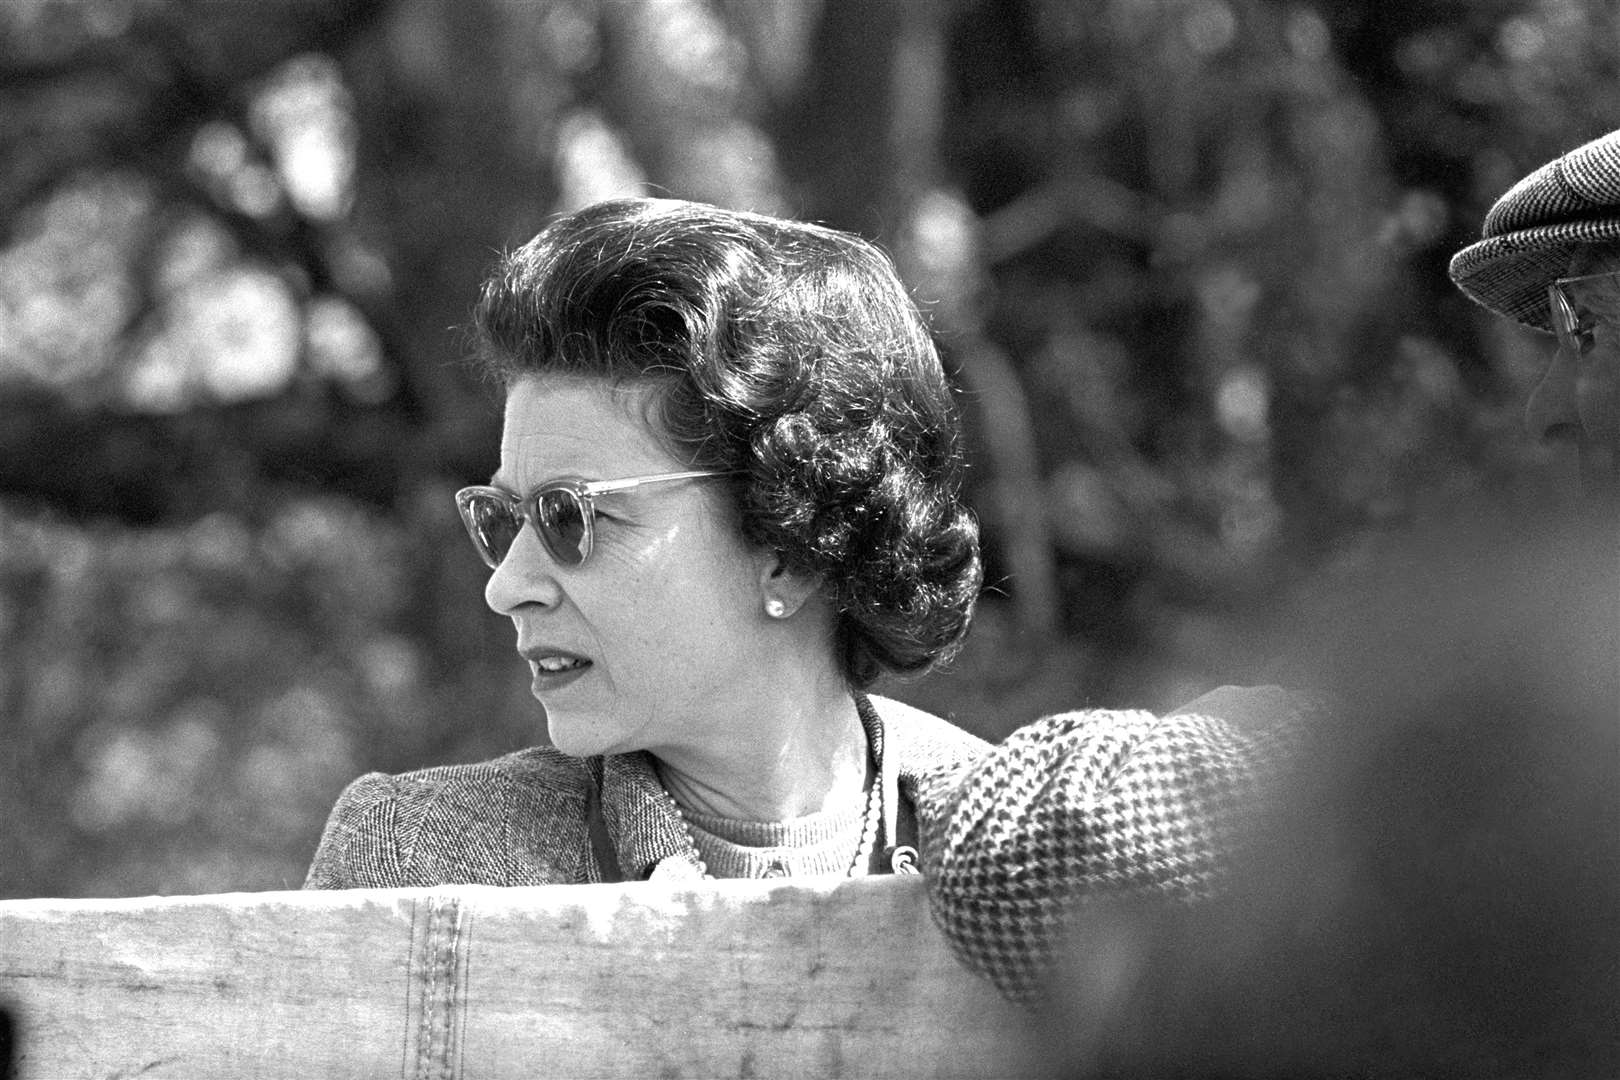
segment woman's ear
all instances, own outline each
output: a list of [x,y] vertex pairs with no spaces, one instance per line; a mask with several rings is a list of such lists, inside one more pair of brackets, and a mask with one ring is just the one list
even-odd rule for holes
[[764,552],[760,557],[759,584],[763,610],[772,619],[786,619],[798,612],[809,599],[817,593],[820,585],[820,576],[791,569],[778,552]]

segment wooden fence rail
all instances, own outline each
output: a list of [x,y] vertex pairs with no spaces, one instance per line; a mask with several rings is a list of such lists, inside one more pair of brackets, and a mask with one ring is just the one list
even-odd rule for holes
[[791,884],[728,880],[681,887],[650,883],[501,889],[473,886],[334,892],[282,892],[132,899],[0,901],[0,1004],[12,1015],[18,1078],[242,1077],[987,1077],[1024,1073],[1028,1031],[1020,1014],[956,962],[929,917],[921,879],[890,877],[852,881],[814,879]]

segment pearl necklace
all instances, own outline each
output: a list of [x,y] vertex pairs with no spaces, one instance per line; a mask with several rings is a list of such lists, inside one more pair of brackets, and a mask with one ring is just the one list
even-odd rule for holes
[[[870,866],[875,850],[879,826],[882,819],[882,780],[879,769],[875,769],[868,792],[863,817],[862,834],[853,860],[845,876],[852,878],[861,876]],[[714,879],[701,855],[692,828],[677,802],[664,785],[659,785],[671,811],[682,821],[687,841],[687,856],[696,866],[704,879]],[[784,876],[767,871],[765,877]]]

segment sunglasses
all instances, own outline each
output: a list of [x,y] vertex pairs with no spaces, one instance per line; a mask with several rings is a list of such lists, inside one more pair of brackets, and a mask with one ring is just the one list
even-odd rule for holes
[[1593,344],[1592,330],[1596,322],[1594,317],[1578,308],[1574,300],[1564,288],[1567,284],[1620,276],[1620,270],[1559,279],[1548,285],[1548,293],[1552,326],[1560,346],[1569,350],[1573,356],[1579,357],[1589,352]]
[[500,566],[527,520],[553,559],[562,566],[576,567],[585,563],[593,548],[596,497],[629,490],[652,484],[723,475],[713,471],[685,471],[604,481],[562,479],[545,483],[524,498],[494,486],[473,486],[459,490],[455,497],[459,514],[481,558],[493,570]]

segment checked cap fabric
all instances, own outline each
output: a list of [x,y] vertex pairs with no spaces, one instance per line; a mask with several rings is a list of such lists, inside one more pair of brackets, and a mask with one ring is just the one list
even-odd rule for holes
[[1620,131],[1614,131],[1573,150],[1524,177],[1497,201],[1485,218],[1481,240],[1459,251],[1450,262],[1450,276],[1464,293],[1487,308],[1533,328],[1551,332],[1546,290],[1551,282],[1568,274],[1572,255],[1581,245],[1620,241]]
[[1037,1005],[1045,991],[1069,918],[1085,901],[1109,898],[1182,904],[1212,899],[1229,883],[1246,839],[1252,838],[1267,789],[1281,776],[1303,729],[1303,705],[1279,689],[1241,690],[1243,709],[1222,708],[1220,716],[1186,713],[1161,717],[1145,711],[1088,710],[1054,715],[1018,730],[982,758],[941,771],[919,786],[918,803],[924,834],[922,857],[933,914],[960,959],[1018,1004]]

